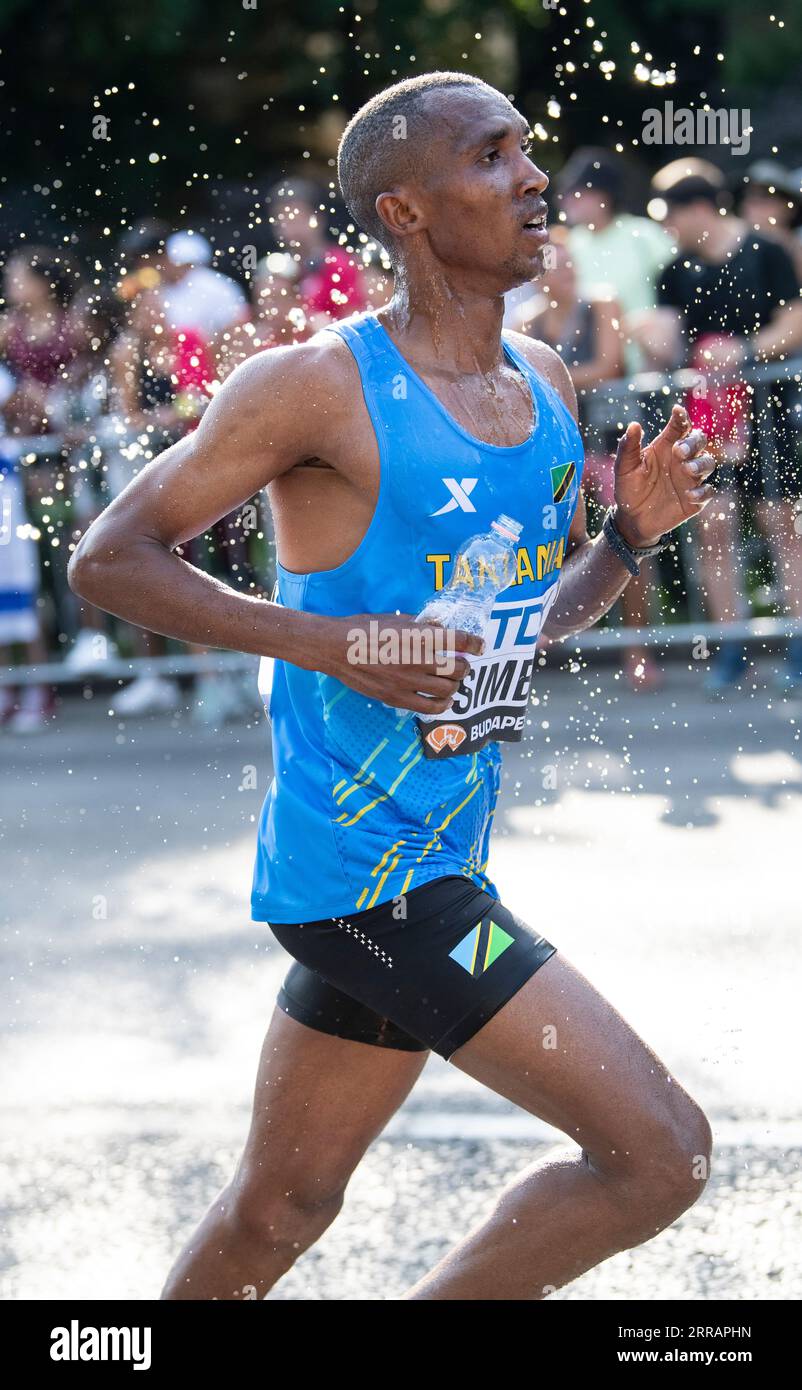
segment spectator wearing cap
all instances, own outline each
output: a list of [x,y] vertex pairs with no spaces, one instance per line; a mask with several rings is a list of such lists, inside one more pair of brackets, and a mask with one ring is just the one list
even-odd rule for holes
[[[758,525],[768,542],[790,616],[802,621],[802,550],[795,528],[794,504],[802,492],[795,436],[783,390],[777,386],[755,406],[740,371],[743,366],[795,355],[802,344],[802,304],[799,281],[792,259],[778,241],[751,230],[745,221],[730,214],[723,174],[707,161],[690,158],[673,161],[654,176],[653,191],[680,252],[662,274],[657,295],[673,326],[664,339],[665,364],[675,366],[678,358],[700,371],[700,383],[686,400],[691,422],[708,434],[708,450],[720,463],[714,478],[720,497],[709,509],[698,542],[710,617],[721,622],[744,616],[744,596],[735,574],[738,498],[752,504]],[[708,670],[708,689],[719,693],[742,678],[746,659],[741,645],[725,642]],[[782,689],[802,686],[802,638],[789,643],[785,668],[776,674]]]
[[288,177],[274,185],[268,196],[276,237],[283,249],[295,256],[299,265],[299,287],[306,314],[313,332],[334,320],[342,319],[365,308],[366,296],[361,271],[352,255],[333,243],[326,234],[321,191],[305,179]]
[[780,243],[794,261],[797,277],[802,281],[802,170],[790,171],[776,161],[762,159],[747,169],[740,197],[740,216],[757,232]]
[[219,332],[244,319],[247,314],[247,298],[243,289],[230,277],[212,268],[212,246],[206,238],[192,231],[179,231],[167,237],[165,245],[166,264],[170,269],[161,290],[165,321],[175,331],[187,330],[196,334],[208,344]]
[[576,151],[558,175],[557,185],[561,206],[570,230],[570,249],[577,273],[579,292],[587,297],[605,294],[616,300],[621,310],[624,335],[625,369],[629,375],[644,368],[645,361],[630,331],[637,316],[656,307],[656,276],[673,257],[673,247],[667,234],[650,219],[630,214],[621,209],[625,171],[622,159],[613,152],[602,149],[583,148]]
[[246,318],[217,334],[211,345],[218,380],[222,381],[243,361],[259,352],[279,346],[289,346],[307,340],[312,331],[305,312],[299,286],[299,267],[293,257],[285,252],[273,251],[259,261],[250,278],[250,298]]

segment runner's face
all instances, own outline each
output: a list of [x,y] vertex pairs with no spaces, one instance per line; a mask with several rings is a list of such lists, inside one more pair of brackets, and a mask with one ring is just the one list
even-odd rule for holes
[[[528,155],[531,142],[528,123],[501,94],[458,90],[438,94],[432,101],[433,124],[438,132],[424,161],[421,196],[430,246],[445,268],[477,274],[498,293],[539,276],[543,269],[543,249],[549,240],[544,218],[548,208],[542,196],[549,180]],[[536,226],[524,225],[538,219]]]

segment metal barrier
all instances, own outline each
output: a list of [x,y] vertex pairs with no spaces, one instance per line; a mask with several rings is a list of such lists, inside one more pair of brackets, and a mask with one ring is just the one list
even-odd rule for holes
[[[595,628],[553,642],[549,645],[566,660],[576,653],[620,651],[627,647],[647,647],[678,652],[682,647],[690,649],[701,640],[714,646],[722,640],[734,640],[748,647],[763,646],[766,651],[775,650],[790,637],[802,635],[802,620],[760,617],[736,622],[718,623],[681,623],[640,628],[628,627]],[[255,683],[259,656],[215,649],[211,654],[170,655],[158,658],[109,659],[98,664],[91,672],[76,672],[57,662],[39,665],[0,668],[0,686],[35,685],[88,687],[98,682],[117,682],[144,675],[181,676],[253,671]],[[259,702],[254,684],[255,702]]]
[[260,658],[256,655],[216,650],[207,655],[196,653],[125,659],[118,658],[101,661],[90,671],[77,672],[69,669],[64,663],[55,662],[38,665],[0,668],[0,686],[29,685],[45,685],[86,687],[100,681],[113,683],[146,675],[177,676],[204,675],[222,672],[246,672],[253,669],[255,683],[257,669]]
[[[639,417],[644,410],[644,403],[663,397],[667,405],[673,403],[672,397],[695,391],[704,392],[708,379],[703,372],[694,369],[684,368],[669,373],[651,372],[640,373],[628,378],[613,379],[582,390],[579,394],[580,414],[588,428],[612,429]],[[771,388],[778,386],[802,388],[802,355],[787,360],[747,365],[738,369],[738,381],[752,388],[757,408],[752,410],[752,415],[759,415],[761,406],[771,394]],[[797,408],[797,425],[802,429],[802,409]]]

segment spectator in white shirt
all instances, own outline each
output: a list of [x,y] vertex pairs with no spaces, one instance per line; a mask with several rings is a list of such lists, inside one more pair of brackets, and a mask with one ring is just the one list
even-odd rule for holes
[[180,231],[166,239],[166,262],[181,273],[174,279],[166,280],[161,291],[165,320],[175,330],[192,329],[208,342],[218,333],[247,317],[248,306],[245,292],[234,280],[211,267],[212,247],[204,237],[190,231]]

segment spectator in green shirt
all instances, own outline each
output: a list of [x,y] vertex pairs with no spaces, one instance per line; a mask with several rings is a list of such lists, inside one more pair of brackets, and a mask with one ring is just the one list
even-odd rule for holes
[[[568,247],[575,272],[577,294],[590,301],[605,297],[616,302],[621,322],[616,324],[622,338],[623,370],[627,376],[646,369],[647,361],[629,332],[639,315],[649,315],[656,307],[656,281],[663,267],[673,259],[674,249],[670,237],[652,220],[621,212],[623,163],[614,152],[586,147],[575,152],[558,176],[557,186],[568,229]],[[623,626],[641,628],[649,624],[649,601],[654,586],[651,561],[643,562],[640,575],[629,583],[621,599]],[[661,682],[657,664],[645,648],[634,645],[625,652],[625,670],[632,689],[654,690]]]
[[627,375],[646,369],[646,362],[629,330],[639,315],[656,307],[656,284],[660,273],[675,255],[671,239],[663,229],[649,218],[632,215],[622,211],[623,163],[615,153],[601,149],[583,148],[575,152],[561,172],[558,182],[562,210],[570,230],[569,245],[578,278],[578,291],[589,298],[605,291],[621,306],[624,341],[624,364]]

